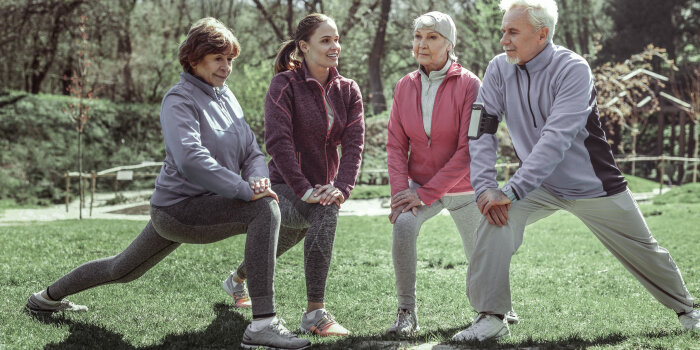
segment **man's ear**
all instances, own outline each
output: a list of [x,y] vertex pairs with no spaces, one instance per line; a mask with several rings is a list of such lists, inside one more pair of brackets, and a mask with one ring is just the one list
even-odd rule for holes
[[550,29],[546,27],[543,27],[538,31],[539,41],[542,43],[546,42],[549,32]]

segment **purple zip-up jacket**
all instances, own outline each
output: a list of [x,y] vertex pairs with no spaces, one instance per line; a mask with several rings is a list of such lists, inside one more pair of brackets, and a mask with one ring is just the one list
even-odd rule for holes
[[[312,77],[305,63],[299,69],[282,72],[273,77],[265,101],[265,134],[266,148],[272,159],[269,163],[270,179],[273,184],[286,183],[301,199],[308,190],[316,185],[332,184],[341,191],[346,199],[350,196],[360,167],[364,142],[364,127],[362,98],[359,87],[355,81],[342,77],[335,68],[331,68],[327,83],[323,86]],[[324,96],[332,109],[333,122],[330,131],[327,108]],[[341,146],[342,156],[339,160],[337,145]]]
[[225,86],[217,91],[210,85],[188,73],[183,72],[179,82],[168,91],[163,99],[160,116],[166,155],[163,165],[155,183],[155,190],[150,203],[157,206],[169,206],[189,197],[218,194],[227,198],[234,198],[246,201],[252,200],[253,193],[247,180],[252,177],[268,177],[268,170],[265,164],[265,157],[258,147],[254,134],[244,119],[241,107],[232,92]]

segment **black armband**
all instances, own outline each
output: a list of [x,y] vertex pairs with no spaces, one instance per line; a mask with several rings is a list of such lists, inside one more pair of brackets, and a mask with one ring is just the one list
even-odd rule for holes
[[483,133],[495,134],[498,128],[498,116],[488,114],[485,110],[483,104],[479,103],[474,103],[472,106],[472,110],[468,132],[468,138],[474,140],[478,139]]

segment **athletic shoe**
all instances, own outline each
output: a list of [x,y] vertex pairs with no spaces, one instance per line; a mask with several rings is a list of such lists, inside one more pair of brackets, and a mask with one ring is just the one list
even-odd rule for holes
[[508,312],[503,316],[508,324],[519,324],[519,316],[512,310]]
[[252,304],[248,294],[248,291],[246,287],[245,282],[239,284],[234,282],[233,279],[234,274],[233,273],[222,283],[222,287],[227,294],[233,298],[235,308],[241,308],[248,309],[252,307]]
[[466,329],[456,334],[452,338],[453,341],[463,342],[476,340],[483,341],[489,339],[496,339],[510,334],[507,322],[494,315],[481,313],[477,317],[472,325]]
[[680,322],[684,329],[690,331],[700,331],[700,310],[694,310],[692,311],[678,316]]
[[311,344],[309,340],[298,337],[287,329],[284,325],[284,321],[276,317],[268,326],[257,332],[252,330],[251,325],[248,325],[243,335],[241,347],[247,349],[255,349],[262,347],[266,349],[283,350],[296,350],[308,348]]
[[323,337],[328,336],[347,336],[351,333],[347,329],[335,321],[332,315],[324,309],[319,309],[315,311],[315,317],[312,319],[307,317],[307,313],[303,312],[300,330],[303,333],[319,335]]
[[42,291],[32,294],[28,299],[26,306],[25,305],[26,310],[34,314],[49,314],[60,311],[79,312],[84,312],[88,311],[87,306],[74,304],[66,299],[65,298],[59,301],[50,300],[42,296],[43,290]]
[[417,321],[417,317],[415,311],[404,309],[398,308],[396,319],[393,325],[389,327],[386,331],[387,335],[390,335],[396,337],[408,337],[416,335],[420,328]]

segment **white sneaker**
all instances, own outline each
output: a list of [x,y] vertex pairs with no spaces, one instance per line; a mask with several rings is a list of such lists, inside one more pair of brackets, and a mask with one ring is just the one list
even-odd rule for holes
[[418,324],[416,315],[415,310],[410,310],[398,308],[397,315],[394,324],[389,327],[386,331],[387,335],[390,335],[396,337],[410,337],[416,335],[420,328]]
[[28,299],[26,306],[25,305],[26,310],[34,314],[49,314],[60,311],[79,312],[84,312],[88,311],[88,307],[83,305],[78,305],[71,302],[66,299],[65,298],[59,301],[55,301],[47,299],[42,296],[43,290],[31,295]]
[[456,334],[452,337],[452,341],[464,342],[477,340],[482,341],[489,339],[497,339],[510,334],[507,322],[494,315],[481,313],[477,317],[472,325],[466,329]]
[[237,308],[250,309],[252,306],[245,283],[245,282],[239,284],[234,282],[233,279],[234,273],[231,273],[227,279],[222,282],[222,287],[227,294],[233,298],[234,302],[234,307]]
[[241,347],[245,349],[257,349],[261,347],[265,349],[288,350],[299,350],[307,348],[311,345],[309,340],[301,338],[290,332],[284,325],[284,321],[276,317],[267,327],[257,331],[253,331],[250,324],[245,330],[241,344]]
[[503,316],[508,324],[519,324],[519,316],[515,313],[516,312],[512,310],[508,312]]
[[688,331],[700,331],[700,310],[694,310],[692,311],[678,316],[680,322],[684,329]]

